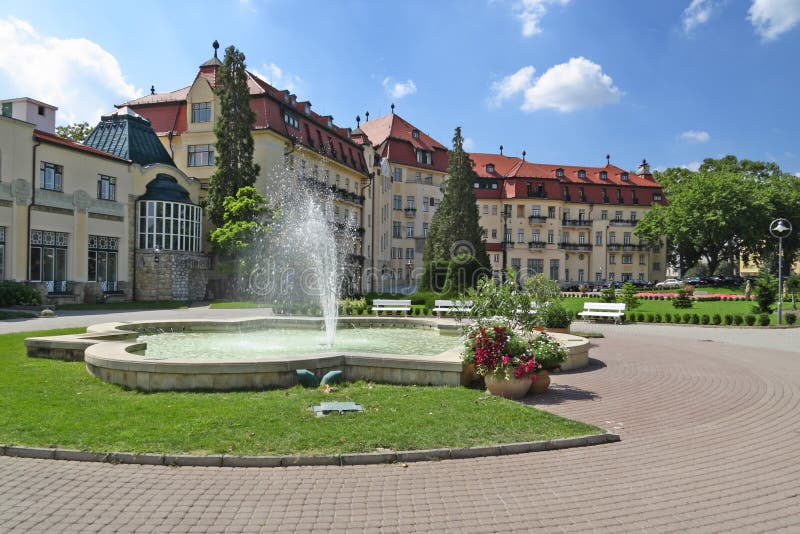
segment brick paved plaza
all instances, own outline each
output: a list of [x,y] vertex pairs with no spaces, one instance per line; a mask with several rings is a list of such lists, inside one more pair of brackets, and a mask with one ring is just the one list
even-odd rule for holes
[[[376,466],[243,469],[221,468],[172,468],[40,460],[0,457],[0,532],[263,532],[326,531],[349,532],[492,532],[677,531],[800,531],[800,330],[761,330],[623,325],[575,325],[576,329],[600,328],[607,335],[590,352],[594,360],[588,369],[554,376],[551,393],[528,401],[538,407],[619,432],[623,441],[610,445],[491,458]],[[38,329],[121,319],[112,313],[101,318],[81,316],[0,325],[0,331]],[[149,317],[187,315],[186,311],[147,312]],[[188,316],[204,317],[215,312],[201,309],[188,311]],[[123,314],[131,321],[138,313]]]

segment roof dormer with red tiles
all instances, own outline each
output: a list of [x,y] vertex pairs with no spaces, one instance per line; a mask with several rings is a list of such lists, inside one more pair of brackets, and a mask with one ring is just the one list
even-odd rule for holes
[[388,115],[359,124],[357,142],[363,143],[371,143],[381,158],[388,159],[389,163],[409,166],[446,173],[448,164],[448,150],[440,143],[398,115],[393,112]]

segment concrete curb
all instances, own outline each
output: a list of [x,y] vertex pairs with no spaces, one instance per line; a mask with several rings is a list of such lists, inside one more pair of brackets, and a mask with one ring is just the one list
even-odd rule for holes
[[50,448],[38,448],[0,445],[0,456],[40,459],[139,465],[157,465],[179,467],[225,467],[236,468],[259,467],[328,466],[368,465],[463,459],[518,454],[590,446],[621,441],[619,434],[605,433],[543,441],[512,443],[478,447],[370,453],[352,453],[336,455],[306,456],[229,456],[222,455],[138,454],[119,452],[100,452]]

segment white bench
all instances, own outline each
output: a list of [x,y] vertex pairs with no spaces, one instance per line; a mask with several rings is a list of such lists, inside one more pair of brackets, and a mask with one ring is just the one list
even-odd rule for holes
[[435,300],[435,306],[432,311],[439,316],[443,314],[458,313],[462,313],[466,314],[470,312],[473,305],[472,301]]
[[625,303],[610,303],[586,302],[584,305],[584,310],[578,314],[580,317],[588,319],[593,318],[612,318],[617,323],[619,323],[624,315],[626,306]]
[[400,300],[374,299],[371,310],[380,316],[380,312],[403,312],[407,315],[411,310],[411,300]]

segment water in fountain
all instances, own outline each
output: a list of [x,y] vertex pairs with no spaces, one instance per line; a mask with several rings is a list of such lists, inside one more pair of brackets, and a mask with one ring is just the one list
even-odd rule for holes
[[345,254],[353,245],[353,221],[337,222],[338,214],[329,188],[323,182],[303,177],[291,168],[272,173],[264,194],[270,205],[276,212],[270,235],[255,248],[257,266],[248,282],[250,291],[289,311],[300,309],[305,312],[312,310],[320,311],[324,319],[327,345],[332,346],[335,338],[338,303],[342,281],[346,269]]

